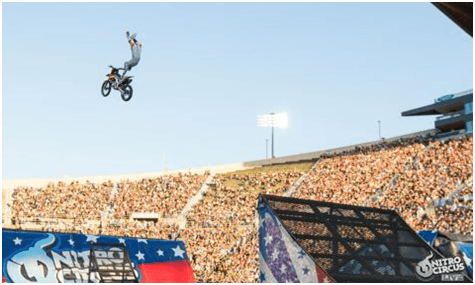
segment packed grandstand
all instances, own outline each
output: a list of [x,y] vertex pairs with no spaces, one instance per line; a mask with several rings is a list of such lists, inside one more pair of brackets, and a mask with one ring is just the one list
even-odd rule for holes
[[[264,166],[233,172],[213,174],[177,173],[134,180],[94,182],[52,182],[42,187],[31,187],[19,186],[6,193],[4,188],[3,201],[10,201],[8,206],[3,206],[3,227],[34,230],[162,239],[180,239],[185,242],[197,282],[259,282],[259,253],[256,204],[259,193],[396,210],[413,230],[430,229],[473,236],[473,137],[469,135],[458,138],[438,140],[434,137],[422,137],[418,135],[389,141],[379,141],[369,145],[354,147],[347,151],[334,153],[325,153],[309,161]],[[133,213],[156,213],[156,219],[133,219]]]

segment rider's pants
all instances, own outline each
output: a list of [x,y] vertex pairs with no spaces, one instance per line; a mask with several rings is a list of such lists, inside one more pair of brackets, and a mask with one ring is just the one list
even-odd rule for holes
[[137,66],[140,60],[140,57],[134,57],[130,60],[125,62],[124,65],[124,69],[127,70],[131,69],[131,68],[136,66],[136,64]]

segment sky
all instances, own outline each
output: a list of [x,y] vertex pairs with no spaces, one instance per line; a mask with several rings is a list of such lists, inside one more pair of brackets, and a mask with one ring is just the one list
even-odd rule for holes
[[[37,178],[54,178],[153,172],[226,164],[263,159],[271,152],[271,128],[257,128],[257,116],[272,113],[288,113],[288,129],[275,129],[274,152],[277,157],[340,147],[379,139],[378,119],[381,127],[381,136],[387,138],[433,128],[435,117],[402,117],[401,112],[433,103],[435,98],[473,88],[473,39],[430,3],[74,3],[2,3],[2,179]],[[143,46],[141,62],[128,73],[133,76],[133,98],[125,103],[114,89],[108,97],[103,97],[100,90],[111,65],[120,66],[132,56],[124,34],[126,30],[136,33]]]

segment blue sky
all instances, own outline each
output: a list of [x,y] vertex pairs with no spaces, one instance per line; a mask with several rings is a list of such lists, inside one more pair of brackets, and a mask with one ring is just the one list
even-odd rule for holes
[[[275,131],[275,156],[283,156],[378,140],[378,119],[383,137],[390,137],[433,128],[434,117],[402,117],[401,112],[432,103],[436,97],[473,88],[473,39],[430,3],[3,3],[2,26],[2,179],[23,178],[50,178],[163,171],[165,165],[169,170],[263,159],[266,155],[266,140],[271,138],[271,129],[256,127],[256,116],[273,112],[287,112],[289,117],[289,129]],[[125,37],[126,29],[136,33],[143,46],[141,63],[132,70],[134,94],[130,102],[124,102],[115,90],[105,99],[99,91],[110,64],[120,66],[132,56]]]

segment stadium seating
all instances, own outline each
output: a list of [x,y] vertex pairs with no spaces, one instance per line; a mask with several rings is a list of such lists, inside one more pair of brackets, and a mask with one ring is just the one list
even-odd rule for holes
[[112,203],[114,211],[112,216],[117,219],[128,218],[134,212],[144,212],[149,213],[153,212],[160,213],[162,217],[168,217],[176,214],[183,209],[189,199],[195,195],[199,190],[206,177],[205,175],[189,174],[184,174],[178,173],[178,174],[154,178],[155,179],[144,179],[140,181],[121,181],[119,184],[119,190]]
[[[258,282],[258,235],[255,225],[257,214],[255,210],[258,193],[262,193],[278,195],[282,195],[306,172],[290,170],[270,173],[265,172],[254,174],[229,174],[217,175],[215,179],[215,189],[208,191],[205,197],[188,213],[187,218],[189,225],[183,233],[183,240],[187,243],[189,252],[196,254],[192,264],[196,279],[201,282],[227,282],[240,283]],[[312,164],[306,164],[306,168],[310,168]]]
[[44,188],[20,187],[15,190],[13,196],[12,218],[19,221],[23,220],[52,219],[67,219],[76,224],[80,224],[87,220],[100,219],[102,211],[105,207],[110,196],[113,186],[111,182],[97,183],[89,183],[81,184],[74,182],[68,185],[60,181],[57,185],[51,183]]
[[[459,140],[436,141],[432,139],[408,138],[345,150],[341,153],[323,153],[317,163],[290,164],[280,168],[272,166],[231,173],[217,174],[204,195],[186,214],[186,228],[180,231],[176,224],[165,222],[165,218],[176,219],[189,201],[197,194],[208,175],[186,174],[180,173],[134,181],[124,180],[115,185],[111,182],[97,183],[50,184],[44,188],[18,187],[13,194],[12,218],[17,226],[27,229],[148,238],[171,239],[184,239],[190,257],[197,282],[231,282],[238,283],[258,281],[258,233],[256,221],[256,204],[258,194],[289,195],[299,198],[391,209],[396,210],[414,230],[431,229],[452,233],[473,234],[473,200],[465,198],[473,194],[473,137],[469,136]],[[158,213],[161,217],[157,223],[134,221],[130,219],[133,212],[148,213]],[[298,189],[289,189],[314,166]]]
[[[354,153],[335,157],[329,157],[321,161],[293,197],[349,204],[394,209],[403,217],[408,224],[416,230],[425,229],[435,229],[443,231],[466,234],[473,234],[472,215],[472,207],[465,209],[460,208],[451,210],[452,208],[429,210],[433,201],[449,195],[459,185],[471,178],[473,171],[473,136],[459,140],[418,142],[410,140],[401,141],[399,145],[358,150]],[[468,194],[470,190],[466,190],[463,194]]]

